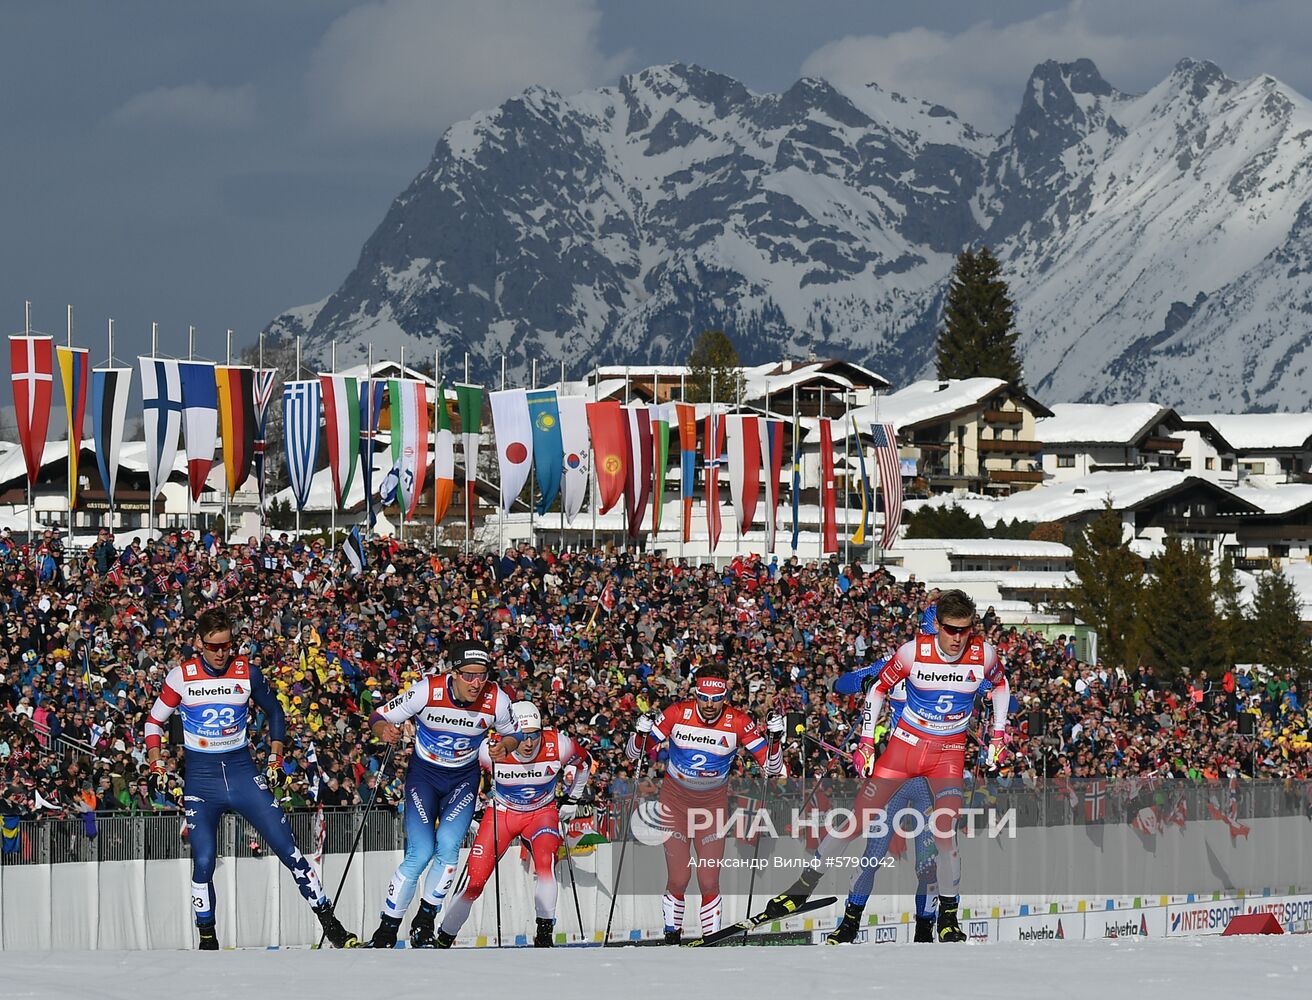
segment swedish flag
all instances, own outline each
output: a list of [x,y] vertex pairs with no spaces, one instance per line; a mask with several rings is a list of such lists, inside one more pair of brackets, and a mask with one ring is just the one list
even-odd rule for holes
[[0,817],[0,851],[6,854],[15,854],[19,852],[21,845],[21,830],[19,818],[12,816]]

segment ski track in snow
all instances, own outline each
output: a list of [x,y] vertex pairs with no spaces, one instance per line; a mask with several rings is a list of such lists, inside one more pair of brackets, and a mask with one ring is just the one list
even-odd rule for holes
[[388,955],[362,950],[339,952],[231,950],[212,955],[195,952],[5,952],[0,960],[0,997],[159,1000],[249,997],[274,989],[279,1000],[373,997],[383,993],[391,1000],[505,994],[548,1000],[558,997],[682,997],[696,993],[720,998],[789,996],[838,998],[913,997],[931,993],[975,999],[1060,996],[1074,998],[1139,997],[1163,1000],[1304,995],[1312,962],[1312,937],[1306,936],[982,944],[951,947],[886,946],[722,948],[704,951],[658,948],[560,948],[553,951],[462,949],[441,953],[400,950]]

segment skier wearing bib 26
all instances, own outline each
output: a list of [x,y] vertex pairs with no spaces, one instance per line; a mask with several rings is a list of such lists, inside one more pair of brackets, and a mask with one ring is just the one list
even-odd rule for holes
[[[719,889],[719,871],[725,848],[724,839],[716,828],[727,811],[730,770],[740,748],[754,757],[766,775],[778,776],[784,773],[782,746],[785,719],[775,714],[767,720],[768,743],[755,722],[739,709],[727,706],[728,677],[726,668],[714,663],[697,671],[694,683],[695,698],[672,704],[654,723],[650,717],[641,715],[625,749],[630,759],[640,760],[644,745],[648,753],[668,741],[667,771],[659,795],[660,811],[670,833],[664,845],[668,880],[663,900],[665,943],[681,943],[685,891],[690,878],[689,863],[694,847],[698,858],[697,871],[701,900],[700,922],[703,936],[721,929],[722,902]],[[711,829],[693,829],[690,820],[708,814],[718,818]]]
[[417,736],[405,783],[405,854],[389,885],[379,924],[368,945],[374,948],[394,948],[401,921],[412,900],[421,874],[434,861],[424,883],[423,897],[410,929],[410,947],[436,947],[435,918],[454,880],[460,847],[472,820],[479,786],[479,752],[492,728],[505,738],[488,749],[492,760],[503,760],[518,744],[508,695],[488,677],[492,659],[485,645],[469,641],[451,649],[451,670],[445,674],[425,676],[369,716],[374,735],[388,744],[400,739],[400,724],[414,719]]
[[[868,778],[857,794],[854,810],[859,820],[858,829],[867,829],[887,811],[891,799],[909,782],[922,778],[929,784],[934,806],[930,821],[937,849],[938,905],[937,932],[939,941],[965,941],[957,916],[960,867],[955,835],[957,818],[962,805],[966,732],[972,717],[976,695],[992,685],[993,732],[989,747],[989,767],[993,767],[1006,739],[1005,729],[1010,691],[994,647],[972,632],[976,613],[973,601],[961,590],[944,591],[937,604],[937,635],[922,635],[902,645],[884,666],[866,697],[860,741],[851,758],[858,774]],[[875,724],[891,691],[905,680],[906,703],[885,752],[875,759]],[[806,871],[794,885],[771,901],[766,911],[783,915],[809,896],[824,874],[821,866]],[[820,858],[838,855],[851,839],[830,833],[817,849]]]
[[[176,711],[181,713],[185,752],[184,810],[192,853],[192,899],[201,950],[219,950],[215,924],[213,876],[216,862],[216,838],[219,819],[227,811],[239,813],[255,828],[282,863],[292,872],[301,895],[310,903],[329,941],[337,948],[357,947],[357,937],[342,927],[314,869],[298,849],[284,815],[270,790],[283,779],[282,756],[286,732],[285,713],[258,668],[241,655],[233,656],[232,624],[226,613],[215,608],[201,613],[196,626],[202,653],[170,669],[145,725],[147,760],[152,773],[162,778],[161,742],[168,719]],[[248,749],[248,714],[252,698],[268,717],[270,750],[265,774],[258,771]]]
[[[485,815],[470,853],[466,886],[445,909],[437,940],[438,948],[450,948],[506,848],[521,837],[531,850],[535,875],[536,932],[533,941],[534,947],[552,947],[558,890],[555,874],[556,855],[562,841],[560,831],[561,818],[554,792],[568,764],[575,763],[575,775],[566,796],[575,801],[582,793],[589,777],[586,754],[563,732],[543,729],[540,712],[531,702],[523,701],[511,705],[519,735],[519,746],[502,761],[494,763],[487,742],[479,749],[479,764],[492,775],[492,815]],[[575,808],[570,802],[563,809]]]

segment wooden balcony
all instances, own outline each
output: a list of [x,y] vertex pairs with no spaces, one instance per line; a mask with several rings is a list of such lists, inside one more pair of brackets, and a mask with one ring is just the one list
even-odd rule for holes
[[1034,455],[1041,451],[1043,446],[1040,442],[1029,440],[985,439],[981,438],[978,442],[978,449],[981,454],[1015,454]]
[[1150,437],[1144,440],[1140,450],[1146,452],[1169,452],[1177,454],[1181,451],[1184,443],[1181,439],[1166,437]]
[[1012,410],[985,410],[982,415],[985,423],[993,424],[1016,425],[1023,424],[1024,416],[1023,412]]
[[988,477],[991,482],[1006,484],[1037,484],[1042,482],[1045,474],[1040,470],[1027,471],[1019,470],[989,470]]

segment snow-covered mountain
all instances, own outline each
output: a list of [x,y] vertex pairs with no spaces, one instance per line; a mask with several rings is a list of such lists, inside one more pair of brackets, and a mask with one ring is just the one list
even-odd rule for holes
[[565,97],[539,87],[447,129],[426,169],[399,195],[341,287],[324,302],[291,310],[270,324],[274,335],[306,334],[309,353],[324,358],[336,338],[339,361],[398,353],[428,368],[436,348],[447,375],[459,375],[468,351],[475,376],[491,379],[505,353],[512,378],[524,381],[535,358],[545,381],[562,362],[576,375],[595,363],[681,362],[702,329],[726,328],[748,363],[813,353],[857,359],[901,382],[930,369],[943,289],[958,250],[985,241],[1003,258],[1016,300],[1027,381],[1047,401],[1151,399],[1216,410],[1308,409],[1312,392],[1312,104],[1271,77],[1232,82],[1212,63],[1184,60],[1156,88],[1137,96],[1115,91],[1088,60],[1036,67],[1011,130],[997,137],[980,133],[948,110],[869,85],[843,91],[820,79],[802,79],[783,94],[754,94],[737,81],[692,65],[658,66],[624,77],[617,86]]

